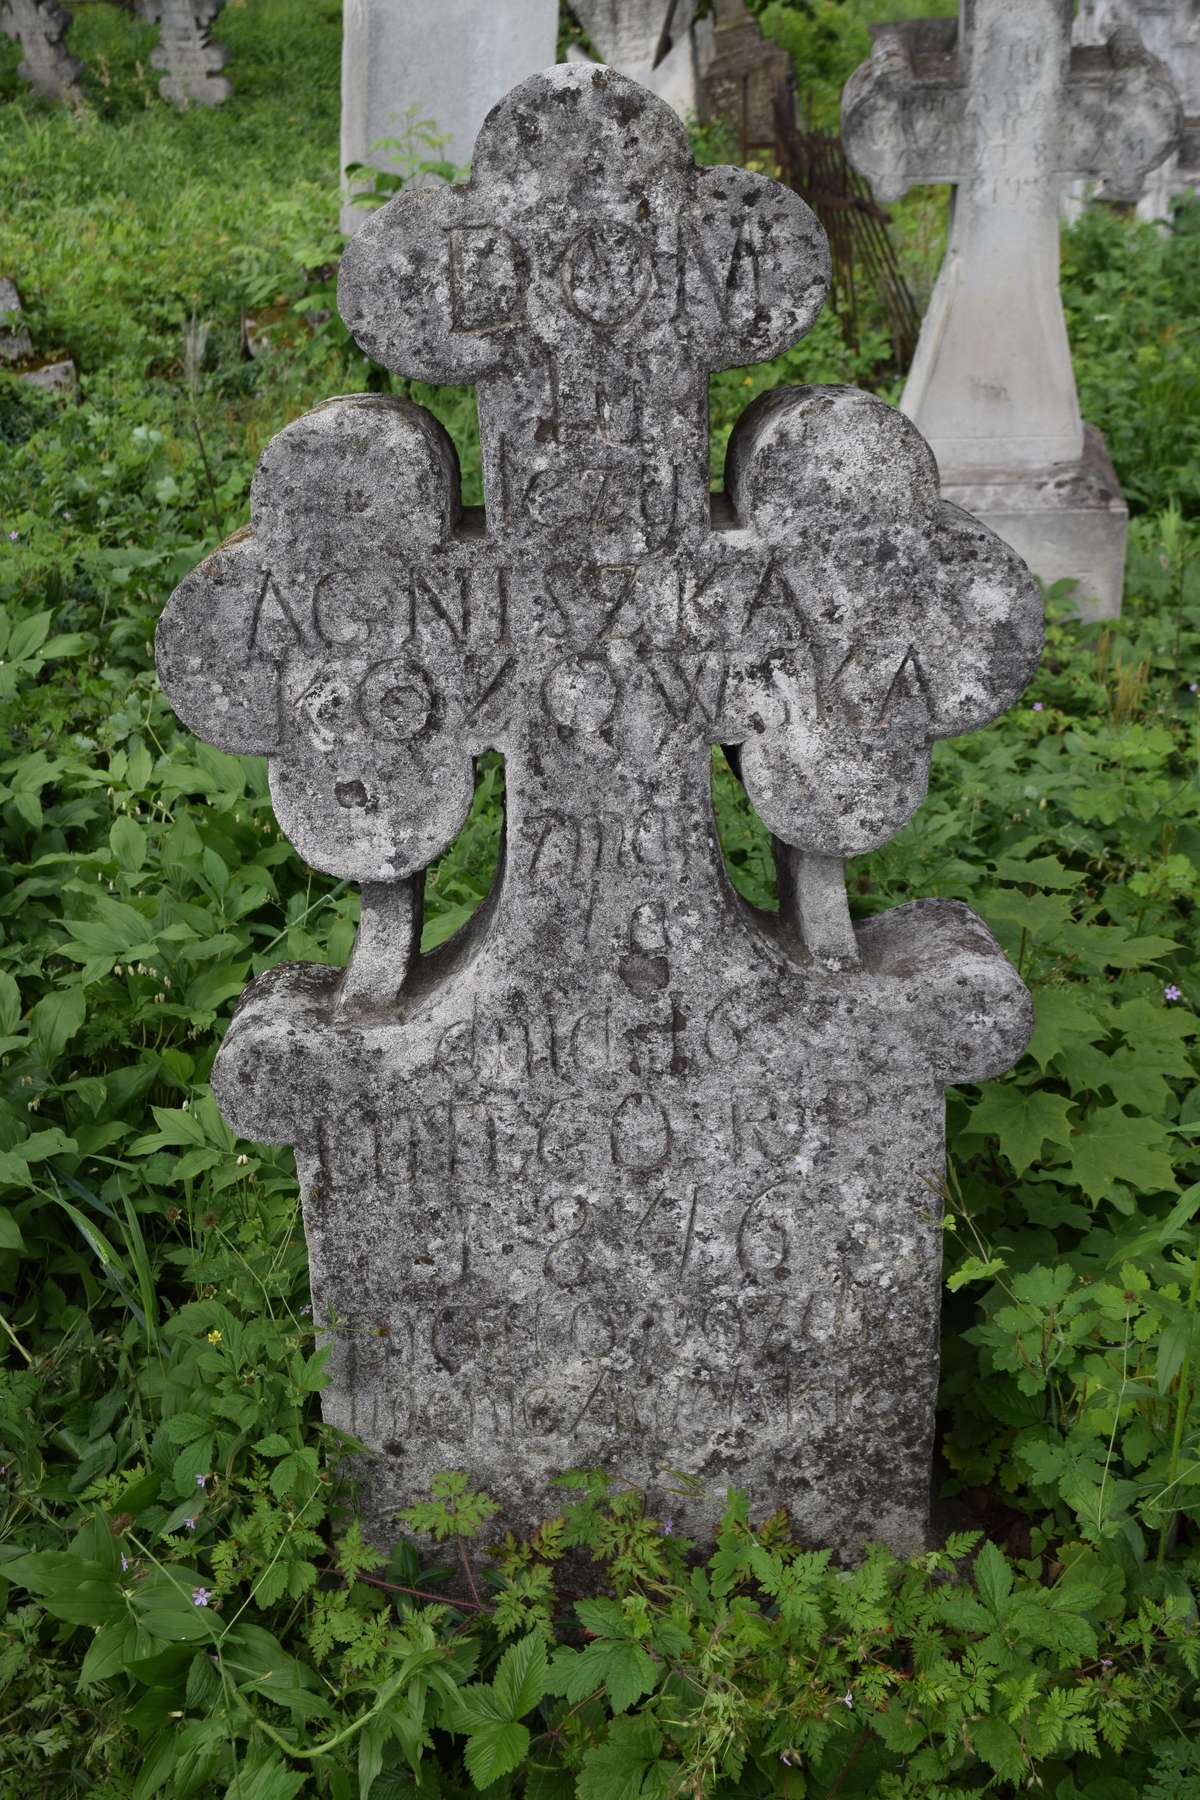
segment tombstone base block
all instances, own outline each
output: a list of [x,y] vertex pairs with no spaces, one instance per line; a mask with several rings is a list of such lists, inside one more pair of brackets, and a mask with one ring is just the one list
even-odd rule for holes
[[[710,1538],[732,1484],[745,1489],[756,1518],[786,1505],[797,1540],[855,1561],[872,1540],[915,1554],[927,1544],[941,1284],[945,1086],[1010,1067],[1028,1039],[1033,1013],[1023,984],[984,925],[962,904],[928,899],[857,925],[853,968],[791,961],[740,908],[727,921],[733,956],[706,944],[673,959],[665,1012],[602,970],[585,996],[561,985],[562,971],[513,965],[493,920],[478,917],[460,944],[425,957],[388,1013],[358,1019],[337,1008],[340,971],[285,964],[261,978],[242,1001],[213,1071],[219,1105],[246,1133],[294,1143],[302,1189],[314,1319],[331,1350],[324,1419],[370,1448],[354,1465],[357,1513],[374,1542],[391,1542],[399,1509],[426,1497],[438,1472],[461,1469],[500,1503],[503,1526],[527,1532],[569,1500],[554,1475],[597,1467],[646,1491],[650,1512],[691,1538]],[[472,969],[469,992],[437,973],[452,964]]]
[[941,496],[972,515],[1014,548],[1047,586],[1062,579],[1076,579],[1075,606],[1079,617],[1086,622],[1120,617],[1124,574],[1128,510],[1103,437],[1095,427],[1085,424],[1083,456],[1078,464],[1057,465],[1043,473],[1015,476],[1004,472],[962,479],[952,471],[943,474]]

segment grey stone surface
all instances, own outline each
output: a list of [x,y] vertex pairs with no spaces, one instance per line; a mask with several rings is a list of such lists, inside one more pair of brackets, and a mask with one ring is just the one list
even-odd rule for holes
[[210,41],[210,28],[222,9],[225,0],[138,0],[138,12],[148,23],[159,26],[159,39],[149,58],[152,66],[164,73],[158,87],[162,97],[181,107],[196,104],[216,107],[231,96],[234,86],[221,72],[229,56],[225,46]]
[[1008,542],[1048,586],[1064,578],[1076,581],[1073,604],[1082,620],[1112,619],[1120,616],[1129,512],[1103,438],[1093,425],[1083,426],[1083,453],[1079,461],[1039,474],[978,475],[962,483],[941,482],[942,498],[963,508]]
[[[951,234],[901,403],[934,449],[946,489],[1020,481],[1046,492],[1060,477],[1067,492],[1083,458],[1083,432],[1059,288],[1059,202],[1063,182],[1076,175],[1104,176],[1111,193],[1135,197],[1146,175],[1168,156],[1180,133],[1179,101],[1163,65],[1126,37],[1098,50],[1070,50],[1071,0],[962,0],[959,19],[910,21],[875,28],[872,58],[850,78],[843,95],[842,127],[848,158],[868,177],[879,200],[893,200],[915,183],[954,183]],[[1074,508],[1065,509],[1059,546],[1065,551],[1082,529]],[[1099,587],[1120,602],[1119,568],[1109,563]]]
[[23,55],[18,71],[36,92],[46,98],[73,101],[79,97],[78,79],[82,71],[82,63],[68,51],[64,41],[71,24],[71,15],[67,7],[56,0],[0,0],[0,31],[21,43]]
[[0,277],[0,366],[9,366],[22,362],[33,355],[33,343],[30,334],[21,321],[22,304],[16,285],[7,277]]
[[[935,462],[910,421],[852,388],[781,388],[749,407],[730,442],[725,495],[708,491],[708,373],[775,355],[811,327],[826,294],[829,258],[821,229],[795,193],[742,169],[693,167],[685,133],[667,105],[612,71],[561,66],[521,84],[486,120],[467,186],[408,189],[365,223],[342,259],[339,309],[364,350],[411,377],[477,384],[487,512],[460,509],[454,446],[429,413],[394,397],[336,398],[290,426],[265,449],[252,490],[252,526],[209,556],[172,597],[158,628],[160,677],[182,720],[215,745],[267,756],[279,823],[309,863],[362,884],[362,922],[348,970],[284,965],[247,990],[213,1070],[218,1103],[237,1132],[297,1148],[316,1313],[334,1344],[325,1415],[372,1445],[364,1511],[378,1537],[439,1468],[467,1468],[524,1524],[554,1510],[553,1472],[601,1464],[661,1495],[667,1469],[694,1475],[702,1492],[665,1503],[683,1528],[704,1528],[734,1481],[763,1509],[786,1503],[802,1536],[850,1554],[875,1537],[909,1550],[925,1538],[937,1360],[945,1085],[1000,1073],[1021,1053],[1032,1022],[1028,993],[981,922],[960,903],[921,900],[853,927],[842,862],[887,840],[922,803],[933,740],[982,727],[1018,697],[1039,655],[1042,611],[1029,573],[1003,542],[938,496]],[[440,950],[418,956],[422,872],[459,829],[471,802],[473,757],[490,747],[505,755],[507,804],[503,859],[488,903]],[[753,803],[778,840],[781,912],[759,914],[732,891],[717,840],[709,779],[712,746],[728,745]]]
[[[341,169],[358,162],[391,169],[398,165],[391,153],[374,148],[382,139],[403,140],[414,123],[430,120],[446,144],[435,156],[459,167],[469,162],[475,137],[487,113],[517,81],[555,61],[559,0],[420,0],[343,0]],[[341,228],[348,233],[359,229],[368,212],[347,202],[342,209]]]
[[1200,189],[1200,0],[1081,0],[1074,24],[1073,40],[1076,45],[1093,48],[1105,45],[1116,33],[1135,33],[1146,48],[1164,63],[1181,98],[1185,124],[1178,148],[1147,175],[1137,206],[1138,217],[1149,220],[1168,220],[1174,197]]

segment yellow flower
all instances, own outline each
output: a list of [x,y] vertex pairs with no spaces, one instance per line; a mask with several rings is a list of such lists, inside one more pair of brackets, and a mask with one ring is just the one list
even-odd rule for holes
[[211,1344],[218,1344],[222,1339],[222,1331],[218,1328],[213,1328],[207,1335],[207,1341]]

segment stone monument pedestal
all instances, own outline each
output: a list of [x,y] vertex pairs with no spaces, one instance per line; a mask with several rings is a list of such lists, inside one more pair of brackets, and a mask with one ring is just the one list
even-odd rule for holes
[[942,473],[941,497],[967,512],[1011,545],[1047,587],[1062,579],[1075,579],[1074,609],[1085,622],[1119,617],[1123,587],[1128,510],[1105,441],[1096,427],[1084,424],[1082,458],[1077,462],[1052,465],[1040,473],[1003,470]]

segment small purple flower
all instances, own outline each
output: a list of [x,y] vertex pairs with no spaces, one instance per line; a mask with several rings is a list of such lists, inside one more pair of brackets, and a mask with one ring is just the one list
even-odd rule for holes
[[848,1691],[847,1693],[840,1697],[840,1703],[851,1709],[853,1708],[854,1701],[852,1692]]
[[15,542],[19,540],[20,532],[14,529],[9,531],[8,536],[10,542]]
[[1182,990],[1173,982],[1163,987],[1163,998],[1169,1003],[1175,1002],[1183,998]]
[[200,1586],[194,1589],[192,1593],[192,1603],[198,1607],[208,1607],[210,1599],[210,1590],[204,1587]]
[[786,1766],[791,1767],[791,1759],[786,1754],[782,1753],[780,1755],[780,1761]]
[[668,1516],[662,1525],[661,1530],[663,1536],[672,1536],[674,1533],[673,1516]]
[[1188,684],[1188,689],[1189,693],[1195,694],[1200,691],[1200,683],[1193,681]]
[[1100,1665],[1103,1668],[1111,1668],[1113,1665],[1113,1659],[1109,1658],[1102,1658]]
[[1043,703],[1039,701],[1037,701],[1032,704],[1032,711],[1037,712],[1044,710]]
[[195,1532],[197,1525],[197,1519],[193,1516],[184,1520],[185,1527],[188,1531]]
[[203,1489],[207,1487],[208,1475],[203,1473],[197,1473],[195,1479],[197,1487]]
[[120,1564],[122,1572],[127,1572],[131,1566],[129,1559],[122,1552],[120,1555]]

